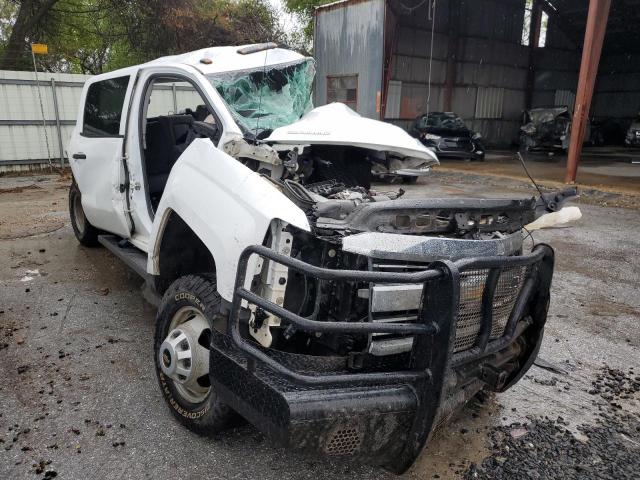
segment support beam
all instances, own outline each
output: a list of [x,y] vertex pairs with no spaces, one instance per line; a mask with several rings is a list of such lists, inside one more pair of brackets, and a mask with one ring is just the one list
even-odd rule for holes
[[460,21],[460,0],[451,0],[449,4],[448,35],[447,60],[443,100],[445,111],[453,111],[453,92],[457,71],[458,52]]
[[586,125],[592,100],[606,29],[610,8],[611,0],[590,0],[581,64],[571,131],[570,143],[567,161],[567,168],[565,178],[565,183],[574,183],[577,176],[577,170],[582,150],[586,129]]
[[380,103],[379,120],[383,121],[386,117],[386,109],[388,97],[389,84],[392,73],[393,57],[395,53],[396,49],[399,26],[395,15],[388,3],[385,3],[384,35],[383,42],[383,62],[382,81]]
[[532,109],[533,95],[535,87],[535,75],[536,71],[535,58],[535,53],[539,43],[541,28],[542,10],[542,6],[539,0],[534,0],[532,7],[529,36],[528,64],[527,81],[525,93],[525,103],[526,109]]
[[[578,49],[583,40],[583,32],[581,28],[577,26],[574,17],[564,11],[558,11],[551,7],[548,7],[545,11],[553,21],[555,26],[574,44],[576,49]],[[542,0],[546,5],[550,3],[546,0]]]

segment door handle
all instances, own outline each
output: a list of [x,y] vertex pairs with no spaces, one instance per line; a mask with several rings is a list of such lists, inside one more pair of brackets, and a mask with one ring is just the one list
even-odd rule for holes
[[83,153],[74,153],[72,156],[73,159],[86,159],[86,155]]

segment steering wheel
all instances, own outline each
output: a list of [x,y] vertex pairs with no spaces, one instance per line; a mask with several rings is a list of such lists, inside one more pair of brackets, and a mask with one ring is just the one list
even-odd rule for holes
[[213,124],[202,121],[192,121],[192,128],[195,132],[197,134],[203,137],[209,138],[213,141],[216,141],[219,131],[217,124]]
[[218,141],[219,133],[219,129],[217,125],[201,121],[193,121],[190,126],[185,143],[188,145],[196,138],[209,138],[214,144]]

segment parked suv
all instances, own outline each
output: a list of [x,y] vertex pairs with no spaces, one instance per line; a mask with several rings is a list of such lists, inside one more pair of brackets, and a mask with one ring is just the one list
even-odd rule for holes
[[480,133],[470,130],[459,116],[453,112],[429,112],[416,117],[409,132],[437,154],[439,159],[446,158],[456,159],[485,160],[485,150]]
[[217,47],[171,57],[93,77],[85,84],[78,119],[69,147],[74,180],[69,195],[71,221],[78,240],[85,246],[104,245],[145,280],[144,296],[156,305],[155,364],[160,390],[174,416],[190,430],[208,435],[224,429],[240,415],[289,448],[333,455],[350,455],[401,473],[413,463],[433,429],[479,390],[504,391],[518,381],[531,365],[539,349],[547,313],[553,265],[553,249],[540,243],[531,252],[524,248],[522,227],[563,202],[563,193],[543,199],[400,198],[402,193],[379,193],[370,187],[371,167],[374,162],[390,168],[421,168],[438,163],[433,153],[401,129],[385,123],[365,119],[343,105],[311,106],[314,60],[271,44],[236,47]]

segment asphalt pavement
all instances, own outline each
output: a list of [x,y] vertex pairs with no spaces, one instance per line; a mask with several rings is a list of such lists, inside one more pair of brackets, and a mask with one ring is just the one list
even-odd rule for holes
[[[0,177],[0,318],[0,478],[129,479],[372,479],[398,478],[380,469],[332,458],[297,455],[278,446],[247,424],[211,439],[194,435],[175,422],[160,394],[153,367],[154,309],[144,302],[140,293],[141,281],[103,248],[85,249],[76,242],[67,217],[66,194],[68,178],[40,175],[27,177]],[[542,367],[534,366],[520,383],[504,394],[476,399],[439,433],[404,478],[559,478],[629,477],[629,472],[640,472],[640,432],[637,428],[640,411],[640,308],[639,211],[631,208],[615,208],[578,201],[584,217],[573,226],[535,233],[534,241],[550,243],[556,250],[556,268],[549,319],[541,355]],[[508,179],[469,177],[451,173],[435,175],[407,188],[407,196],[526,196],[534,194],[530,184]],[[399,186],[377,185],[381,191]]]

